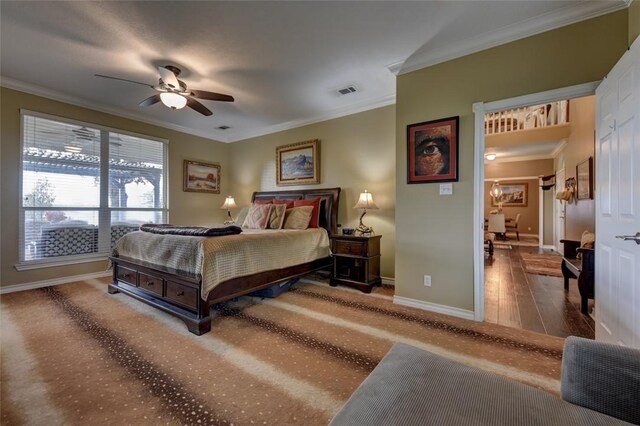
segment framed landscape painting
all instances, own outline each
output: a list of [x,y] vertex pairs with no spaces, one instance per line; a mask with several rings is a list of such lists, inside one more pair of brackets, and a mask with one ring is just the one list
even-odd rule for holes
[[452,182],[458,181],[458,138],[459,116],[413,124],[407,126],[407,183],[411,184],[420,183]]
[[495,197],[491,197],[492,206],[499,206],[501,201],[502,207],[526,207],[528,204],[528,183],[516,183],[500,182],[500,187],[502,190],[502,195],[497,200]]
[[199,192],[219,194],[220,192],[220,165],[184,160],[183,166],[184,176],[183,190],[186,192]]
[[319,140],[316,139],[308,141],[287,145],[280,146],[276,148],[276,185],[291,185],[314,184],[320,183],[320,163]]

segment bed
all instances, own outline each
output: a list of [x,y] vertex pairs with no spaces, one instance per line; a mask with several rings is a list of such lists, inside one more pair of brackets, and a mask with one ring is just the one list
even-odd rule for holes
[[[210,307],[216,304],[291,280],[317,270],[331,268],[332,261],[327,250],[326,256],[298,264],[266,270],[246,275],[230,277],[226,275],[211,288],[205,287],[202,274],[187,270],[175,268],[173,263],[160,264],[143,259],[117,255],[109,257],[113,267],[113,277],[107,291],[112,294],[121,292],[182,319],[189,331],[197,335],[204,334],[211,330]],[[328,235],[336,233],[340,188],[253,192],[252,202],[278,199],[282,200],[321,199],[319,226],[327,231]],[[210,238],[217,239],[234,239],[239,244],[247,243],[236,239],[241,238],[246,239],[257,238],[255,232],[249,232],[237,235]],[[226,261],[243,261],[242,257]],[[251,263],[261,260],[252,258]]]

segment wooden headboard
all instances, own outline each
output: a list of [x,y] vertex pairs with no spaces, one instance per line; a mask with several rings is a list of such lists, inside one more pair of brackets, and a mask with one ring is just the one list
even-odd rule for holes
[[291,190],[254,192],[251,199],[252,203],[256,200],[270,200],[274,199],[285,200],[296,200],[321,198],[320,211],[320,221],[319,225],[327,230],[331,234],[337,234],[337,221],[339,202],[339,197],[341,188],[324,188],[320,189],[311,189]]

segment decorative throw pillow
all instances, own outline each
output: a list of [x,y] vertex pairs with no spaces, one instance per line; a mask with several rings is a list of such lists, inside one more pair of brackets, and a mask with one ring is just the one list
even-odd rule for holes
[[294,200],[294,207],[308,206],[312,206],[313,208],[312,214],[310,222],[308,226],[310,228],[318,228],[319,224],[320,207],[320,203],[321,199],[316,197],[315,199],[305,200]]
[[235,219],[235,225],[242,226],[243,225],[247,215],[250,207],[248,206],[244,206],[240,211]]
[[582,235],[581,238],[581,242],[580,246],[584,248],[594,248],[595,234],[585,230]]
[[250,207],[242,227],[249,229],[264,229],[267,225],[271,210],[272,206],[271,204],[255,204]]
[[285,204],[287,209],[295,207],[294,206],[294,200],[282,200],[274,199],[272,201],[274,205],[277,204]]
[[285,211],[284,229],[308,229],[313,210],[313,206],[301,206],[292,208]]
[[281,229],[283,225],[285,217],[286,205],[284,204],[273,204],[271,210],[269,219],[267,229]]

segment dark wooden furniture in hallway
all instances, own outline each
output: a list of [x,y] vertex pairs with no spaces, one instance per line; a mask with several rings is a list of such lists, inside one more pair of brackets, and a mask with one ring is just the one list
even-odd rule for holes
[[562,277],[538,275],[527,273],[523,266],[520,252],[541,253],[542,251],[536,247],[513,246],[511,250],[496,248],[493,257],[485,258],[485,321],[511,327],[519,328],[560,337],[572,335],[588,338],[595,338],[594,322],[591,317],[580,312],[581,298],[576,285],[565,291]]

